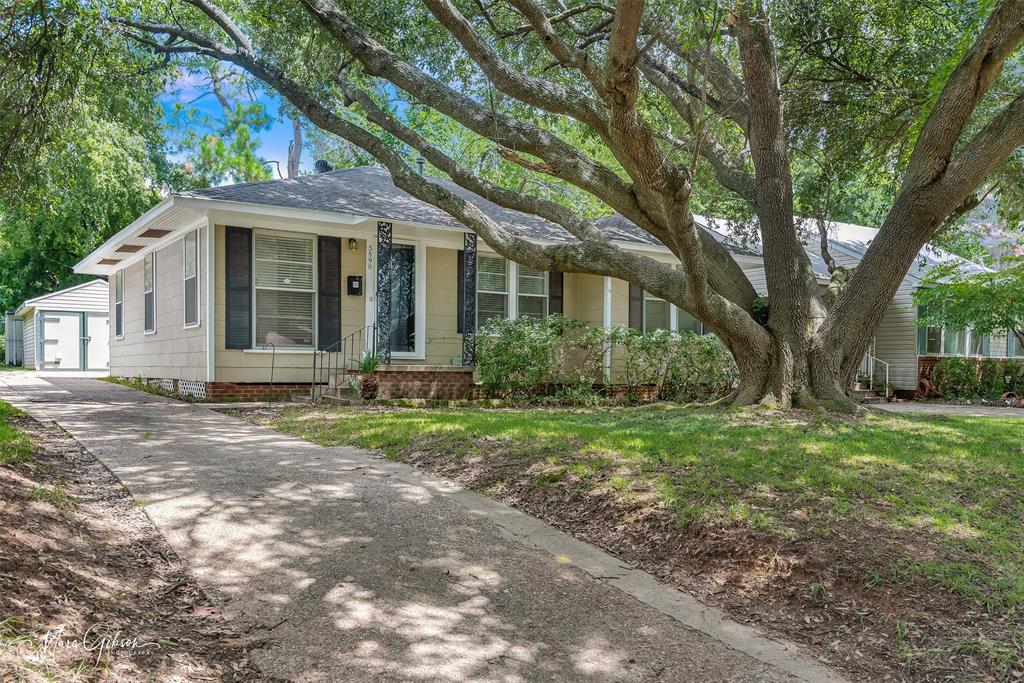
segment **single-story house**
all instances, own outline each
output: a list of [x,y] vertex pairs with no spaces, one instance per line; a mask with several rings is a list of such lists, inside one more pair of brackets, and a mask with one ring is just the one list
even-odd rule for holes
[[[110,374],[156,380],[179,392],[213,400],[252,398],[272,392],[309,391],[319,350],[376,347],[384,361],[380,383],[385,393],[424,393],[447,397],[463,395],[472,386],[475,330],[492,317],[560,314],[598,326],[703,331],[700,323],[688,314],[618,279],[584,274],[539,272],[499,257],[449,215],[395,187],[384,168],[362,167],[272,181],[231,185],[175,194],[155,206],[76,265],[76,272],[107,276],[111,311]],[[921,266],[907,276],[878,333],[873,356],[888,365],[891,384],[908,392],[916,386],[919,357],[977,351],[1005,355],[1007,342],[991,339],[980,346],[970,335],[925,331],[920,348],[910,295],[929,265],[945,255],[923,253]],[[565,242],[571,237],[560,228],[535,216],[504,209],[447,181],[439,181],[477,205],[490,216],[538,244]],[[666,247],[626,220],[613,216],[600,222],[617,245],[669,263],[679,263]],[[764,288],[763,265],[759,250],[733,239],[712,221],[700,219],[703,228],[725,244],[758,288]],[[840,225],[834,241],[837,261],[855,266],[872,236],[870,228]],[[810,249],[824,284],[827,279],[823,265]]]
[[109,364],[109,349],[108,312],[109,287],[106,281],[97,279],[28,300],[6,317],[7,346],[17,345],[20,339],[20,354],[12,348],[8,351],[8,356],[24,367],[42,371],[92,371],[107,372]]

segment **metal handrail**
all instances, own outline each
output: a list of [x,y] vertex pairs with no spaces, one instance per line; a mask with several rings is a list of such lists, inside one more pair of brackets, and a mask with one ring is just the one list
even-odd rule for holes
[[268,407],[271,403],[272,405],[274,384],[274,374],[276,355],[276,345],[269,341],[264,344],[263,348],[264,352],[269,346],[272,351],[272,359],[270,371],[270,391],[268,394]]
[[338,385],[338,380],[353,374],[352,362],[354,352],[376,351],[377,346],[376,325],[369,325],[355,331],[324,348],[314,352],[312,366],[311,401],[321,401],[325,384],[330,389],[332,377],[335,381],[334,387]]
[[862,361],[862,367],[867,364],[868,385],[869,389],[874,390],[874,382],[876,373],[875,368],[875,364],[881,364],[884,368],[884,372],[885,380],[884,387],[886,391],[890,383],[890,363],[882,360],[871,354],[865,354],[864,358]]

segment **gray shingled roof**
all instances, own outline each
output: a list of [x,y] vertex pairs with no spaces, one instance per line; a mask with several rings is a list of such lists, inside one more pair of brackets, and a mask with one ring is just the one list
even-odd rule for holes
[[[229,185],[182,193],[182,196],[329,212],[446,227],[461,230],[465,229],[458,221],[445,212],[412,196],[394,185],[388,172],[381,167],[365,166],[288,179]],[[480,208],[487,215],[504,226],[526,237],[559,242],[574,241],[573,237],[559,226],[536,216],[503,208],[447,180],[431,179]],[[643,244],[661,244],[655,238],[620,215],[599,219],[598,225],[614,239]],[[707,230],[736,253],[758,254],[736,244],[715,230]]]

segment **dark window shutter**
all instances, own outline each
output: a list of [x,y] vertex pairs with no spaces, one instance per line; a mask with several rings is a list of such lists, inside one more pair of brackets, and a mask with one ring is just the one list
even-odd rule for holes
[[563,272],[549,272],[549,314],[563,314]]
[[644,296],[643,289],[633,283],[629,283],[629,303],[628,324],[631,329],[643,330],[643,310]]
[[230,226],[225,229],[225,276],[226,280],[225,299],[225,347],[229,349],[247,349],[252,347],[252,229]]
[[341,336],[341,241],[340,237],[318,236],[317,316],[318,320],[318,346],[322,351],[339,342]]
[[457,332],[462,334],[464,330],[465,288],[465,267],[464,250],[458,250],[457,256]]

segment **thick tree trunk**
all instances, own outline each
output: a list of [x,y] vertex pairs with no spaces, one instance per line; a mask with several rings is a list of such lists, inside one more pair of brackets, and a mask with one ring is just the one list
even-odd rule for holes
[[793,408],[824,409],[837,412],[856,412],[862,409],[847,393],[854,377],[839,363],[834,361],[834,354],[824,352],[819,344],[795,346],[787,342],[784,337],[773,336],[769,349],[749,349],[739,345],[732,345],[732,351],[740,371],[739,385],[731,401],[735,405],[771,404],[785,410]]

